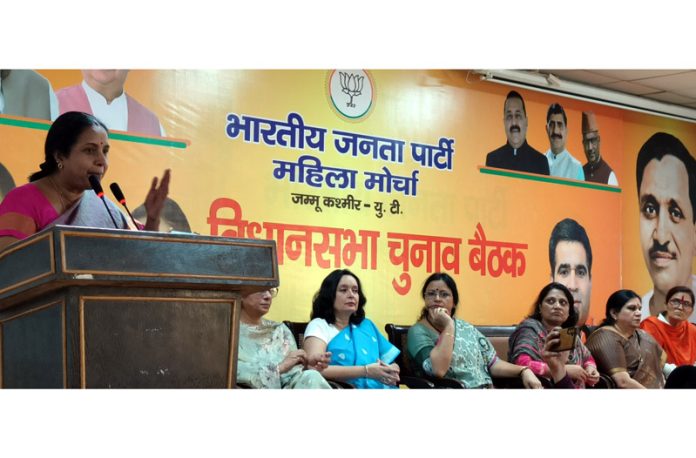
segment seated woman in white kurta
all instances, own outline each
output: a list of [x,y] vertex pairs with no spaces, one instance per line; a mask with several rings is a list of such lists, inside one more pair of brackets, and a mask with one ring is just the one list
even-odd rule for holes
[[319,371],[327,367],[330,357],[330,353],[322,353],[309,359],[303,350],[298,350],[292,333],[284,324],[262,318],[270,309],[273,297],[278,293],[276,288],[248,295],[242,299],[240,322],[240,334],[238,351],[237,382],[249,385],[254,388],[331,388]]

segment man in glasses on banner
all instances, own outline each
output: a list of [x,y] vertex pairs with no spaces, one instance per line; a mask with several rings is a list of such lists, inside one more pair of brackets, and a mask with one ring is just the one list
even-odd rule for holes
[[582,137],[584,152],[588,162],[583,167],[586,182],[587,181],[618,186],[618,180],[612,168],[605,162],[600,153],[600,137],[596,118],[594,112],[582,112]]

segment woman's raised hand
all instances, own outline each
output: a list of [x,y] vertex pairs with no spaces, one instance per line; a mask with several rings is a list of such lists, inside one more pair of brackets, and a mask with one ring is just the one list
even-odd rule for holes
[[160,217],[168,194],[171,175],[171,169],[166,169],[159,183],[159,187],[157,177],[153,178],[150,189],[145,199],[144,205],[146,210],[147,218],[145,229],[155,231],[159,230]]
[[440,331],[444,330],[448,325],[453,323],[453,319],[449,315],[444,307],[432,307],[434,308],[429,308],[428,313],[430,320],[431,324],[435,327]]

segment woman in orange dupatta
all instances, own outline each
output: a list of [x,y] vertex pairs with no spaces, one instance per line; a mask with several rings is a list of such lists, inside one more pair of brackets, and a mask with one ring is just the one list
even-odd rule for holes
[[667,354],[667,363],[673,366],[692,365],[696,364],[696,326],[688,321],[694,309],[694,293],[689,287],[678,286],[670,289],[666,297],[666,311],[656,316],[651,316],[643,321],[640,327],[654,337]]

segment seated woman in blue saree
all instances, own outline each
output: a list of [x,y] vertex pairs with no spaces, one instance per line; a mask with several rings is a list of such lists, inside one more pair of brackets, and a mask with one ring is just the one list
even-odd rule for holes
[[349,382],[357,388],[395,388],[399,381],[399,366],[394,362],[400,351],[383,337],[373,322],[366,318],[364,309],[367,301],[361,287],[358,277],[347,269],[334,271],[323,280],[320,290],[315,294],[310,322],[305,330],[303,347],[309,358],[327,351],[331,352],[331,360],[328,367],[321,372],[324,378]]
[[[110,212],[118,229],[129,229],[127,220],[114,204],[107,200],[109,214],[102,201],[93,193],[89,180],[91,175],[101,180],[108,170],[110,145],[106,126],[92,115],[79,112],[66,112],[57,118],[51,126],[46,137],[44,152],[44,161],[40,166],[40,170],[29,176],[29,182],[10,191],[0,204],[0,250],[13,243],[53,225],[59,224],[79,226],[114,228]],[[157,230],[163,206],[168,193],[170,174],[167,170],[157,187],[158,179],[154,179],[146,199],[147,221],[144,228],[148,230]]]

